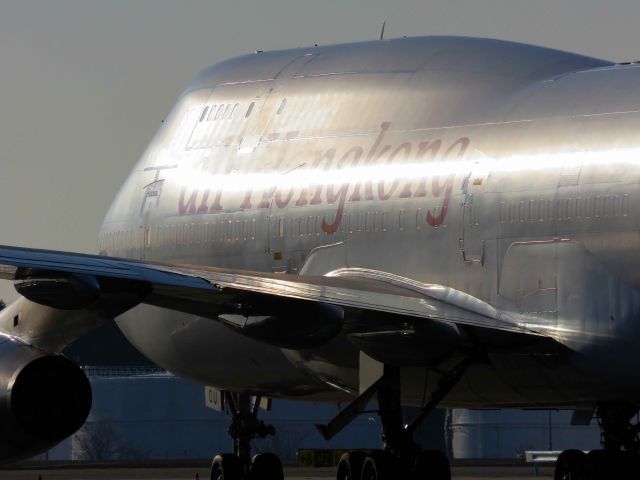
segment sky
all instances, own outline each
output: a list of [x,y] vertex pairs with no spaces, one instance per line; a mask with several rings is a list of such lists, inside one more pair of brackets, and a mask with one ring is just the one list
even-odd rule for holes
[[[315,0],[180,0],[0,0],[0,244],[95,253],[98,229],[115,193],[189,79],[203,67],[236,55],[265,50],[376,39],[385,20],[385,38],[427,35],[461,35],[500,38],[546,46],[618,61],[640,60],[640,3],[636,0],[447,0]],[[12,298],[12,286],[0,285],[0,297]]]

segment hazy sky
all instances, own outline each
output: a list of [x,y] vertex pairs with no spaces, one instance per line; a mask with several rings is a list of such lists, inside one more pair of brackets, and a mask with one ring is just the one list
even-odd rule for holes
[[490,37],[527,42],[615,60],[640,59],[640,3],[636,0],[426,0],[235,0],[231,1],[103,0],[0,0],[0,244],[95,252],[98,228],[114,194],[188,80],[203,66],[250,51],[375,39],[384,19],[387,23],[386,37],[444,34]]

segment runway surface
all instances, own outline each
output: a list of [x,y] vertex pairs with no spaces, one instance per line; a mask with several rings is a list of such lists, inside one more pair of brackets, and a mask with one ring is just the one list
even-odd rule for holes
[[[65,468],[49,470],[45,469],[29,470],[0,470],[0,480],[104,480],[108,479],[119,480],[209,480],[209,473],[207,467],[153,468],[93,468],[87,469]],[[512,480],[539,480],[552,478],[552,471],[549,467],[541,469],[539,476],[535,476],[532,466],[504,467],[486,466],[478,467],[467,466],[453,468],[453,480],[485,480],[489,479]],[[321,480],[335,478],[335,468],[285,468],[285,480]]]

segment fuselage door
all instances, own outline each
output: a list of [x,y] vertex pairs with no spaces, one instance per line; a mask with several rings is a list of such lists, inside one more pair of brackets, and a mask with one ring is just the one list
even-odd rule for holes
[[[274,197],[278,188],[287,184],[289,171],[276,164],[274,168],[274,173],[278,173],[276,185],[272,185],[271,196],[268,207],[266,241],[265,251],[267,256],[267,262],[275,273],[289,273],[294,272],[300,262],[298,258],[293,258],[294,254],[298,256],[300,252],[293,252],[291,246],[287,247],[287,235],[291,238],[291,232],[286,231],[294,227],[292,220],[287,214],[288,208],[274,208]],[[305,53],[295,58],[281,70],[275,80],[274,85],[263,106],[255,131],[257,135],[257,142],[261,141],[262,136],[268,133],[277,134],[281,132],[273,132],[278,127],[274,125],[270,127],[274,117],[278,115],[286,104],[286,87],[289,83],[300,71],[306,65],[314,58],[313,54]],[[311,223],[311,216],[304,220]]]
[[491,227],[490,220],[486,216],[491,214],[489,209],[484,208],[487,203],[486,198],[486,186],[490,178],[492,160],[479,152],[476,152],[476,159],[463,187],[462,219],[462,226],[460,238],[460,246],[464,262],[470,265],[483,265],[485,254],[485,240],[489,238],[487,229]]

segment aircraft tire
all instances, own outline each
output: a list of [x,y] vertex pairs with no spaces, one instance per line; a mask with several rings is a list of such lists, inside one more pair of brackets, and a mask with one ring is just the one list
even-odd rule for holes
[[363,465],[361,480],[401,480],[408,477],[407,470],[396,457],[385,451],[373,451],[368,454],[365,459]]
[[284,480],[283,468],[280,460],[278,456],[272,453],[263,453],[255,455],[252,459],[250,471],[250,480]]
[[557,458],[554,475],[554,480],[586,480],[587,478],[589,461],[586,454],[579,450],[564,450]]
[[590,476],[590,480],[607,480],[611,478],[618,478],[622,479],[631,478],[639,478],[640,464],[638,456],[628,452],[620,451],[594,450],[587,455],[589,463]]
[[242,463],[238,457],[231,453],[226,453],[224,454],[216,455],[213,460],[211,468],[210,480],[243,480],[243,468]]
[[412,480],[451,480],[451,472],[449,462],[445,454],[436,450],[423,450],[418,455],[415,461],[412,473]]
[[341,457],[338,466],[337,480],[361,480],[363,466],[366,456],[364,452],[356,451],[344,453]]

